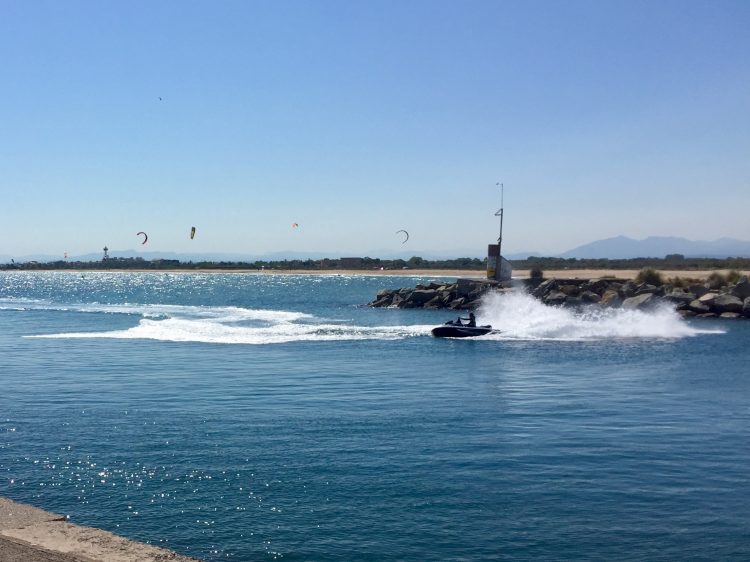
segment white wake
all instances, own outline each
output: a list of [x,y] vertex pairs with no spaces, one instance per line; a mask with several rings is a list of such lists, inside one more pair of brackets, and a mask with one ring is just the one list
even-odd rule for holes
[[237,307],[212,307],[169,305],[105,305],[95,304],[73,305],[54,305],[40,303],[26,303],[26,308],[67,311],[139,315],[140,319],[135,326],[121,330],[73,332],[31,335],[26,337],[71,339],[96,338],[119,339],[143,339],[170,342],[220,343],[227,344],[269,344],[299,341],[330,341],[380,339],[400,339],[408,337],[429,335],[430,325],[382,326],[357,326],[350,322],[319,318],[307,313],[280,310],[252,309]]
[[[28,335],[33,338],[86,338],[139,339],[169,342],[187,342],[233,344],[272,344],[306,341],[391,340],[430,335],[433,324],[370,326],[356,324],[354,320],[332,320],[301,312],[221,306],[192,306],[153,304],[87,304],[67,305],[38,301],[4,303],[5,308],[38,309],[91,313],[138,315],[137,324],[125,329]],[[564,341],[639,338],[680,338],[710,333],[724,333],[716,329],[700,329],[688,323],[668,307],[647,311],[604,309],[594,306],[578,311],[545,305],[525,293],[489,294],[477,312],[477,324],[491,324],[496,332],[469,341],[536,340],[559,340]],[[446,317],[455,317],[456,311],[446,312]]]

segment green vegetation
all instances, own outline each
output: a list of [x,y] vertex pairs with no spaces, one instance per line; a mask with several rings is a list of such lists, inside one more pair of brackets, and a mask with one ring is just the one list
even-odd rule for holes
[[533,266],[529,271],[529,277],[532,279],[543,279],[544,273],[541,267],[537,266]]
[[739,280],[741,276],[740,272],[732,268],[725,276],[718,272],[712,272],[707,278],[707,283],[711,289],[718,289],[729,284],[736,284]]
[[722,287],[726,282],[725,278],[721,273],[717,272],[712,272],[707,278],[706,282],[710,289],[718,289]]
[[649,267],[645,267],[639,271],[635,279],[636,283],[646,283],[650,285],[659,286],[663,284],[663,281],[661,275],[658,271],[653,268]]
[[732,284],[736,284],[739,280],[741,276],[740,272],[735,269],[732,269],[727,273],[726,278],[727,283]]
[[695,279],[677,276],[668,279],[666,282],[676,288],[688,289],[691,285],[696,284],[701,284],[704,282],[699,280]]
[[[430,260],[415,256],[408,259],[385,259],[365,257],[267,261],[242,262],[238,261],[214,261],[186,262],[165,259],[147,260],[139,257],[131,258],[120,258],[114,257],[100,261],[77,262],[59,260],[45,263],[35,262],[0,264],[0,270],[59,270],[63,269],[86,270],[124,270],[133,269],[156,270],[189,270],[216,269],[229,271],[242,269],[271,270],[299,270],[320,271],[340,269],[355,270],[447,269],[473,270],[480,271],[486,270],[486,259],[464,257],[454,259]],[[532,257],[522,260],[512,260],[512,267],[517,270],[528,269],[531,273],[565,269],[626,270],[649,268],[655,270],[715,270],[719,269],[732,270],[722,282],[736,282],[742,270],[750,270],[750,258],[686,258],[677,254],[661,259],[651,258],[617,259],[588,259],[541,257]]]
[[471,270],[486,270],[486,259],[470,258],[462,258],[443,260],[425,260],[417,255],[407,260],[399,259],[391,260],[365,257],[359,258],[320,259],[241,262],[242,261],[219,261],[181,262],[177,260],[160,259],[156,260],[145,260],[141,258],[123,258],[111,257],[106,260],[83,262],[58,260],[53,262],[32,262],[8,264],[0,264],[0,270],[58,270],[62,269],[83,270],[200,270],[204,269],[233,270],[299,270],[320,271],[341,269],[356,270],[450,269]]

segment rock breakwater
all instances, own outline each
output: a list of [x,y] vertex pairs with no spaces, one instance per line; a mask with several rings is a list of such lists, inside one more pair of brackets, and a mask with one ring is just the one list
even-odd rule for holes
[[482,296],[489,291],[506,291],[511,289],[511,283],[493,280],[459,279],[453,283],[431,282],[427,284],[419,284],[414,288],[383,289],[378,292],[375,300],[368,304],[373,307],[423,308],[432,308],[436,309],[445,308],[457,310],[472,310],[478,308]]
[[422,308],[465,310],[473,310],[479,307],[482,297],[489,292],[525,291],[547,305],[577,308],[592,306],[644,310],[658,306],[669,305],[684,317],[718,318],[750,318],[750,281],[744,275],[735,283],[718,284],[714,281],[704,282],[670,282],[657,285],[625,279],[602,278],[598,279],[566,279],[562,278],[518,280],[514,283],[490,280],[460,279],[453,283],[432,282],[418,285],[414,288],[382,289],[368,306],[375,307]]

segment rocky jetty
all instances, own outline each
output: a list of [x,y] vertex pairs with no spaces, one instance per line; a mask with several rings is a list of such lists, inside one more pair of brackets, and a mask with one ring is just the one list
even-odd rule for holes
[[418,284],[415,288],[383,289],[378,292],[375,300],[368,304],[373,307],[423,308],[465,310],[474,310],[479,306],[481,297],[490,291],[501,291],[510,290],[511,282],[501,282],[494,280],[459,279],[454,283],[431,282],[427,284]]
[[374,307],[422,308],[444,308],[460,310],[472,310],[478,307],[483,296],[489,292],[506,292],[512,290],[524,290],[547,305],[577,308],[592,306],[644,310],[662,305],[672,306],[679,314],[688,317],[717,318],[750,318],[750,281],[744,275],[737,282],[718,285],[714,282],[683,284],[664,283],[657,285],[636,282],[632,280],[603,278],[587,280],[577,279],[530,279],[519,281],[517,286],[492,280],[459,279],[454,283],[444,283],[434,282],[418,285],[414,288],[386,289],[379,291],[375,300],[368,304]]

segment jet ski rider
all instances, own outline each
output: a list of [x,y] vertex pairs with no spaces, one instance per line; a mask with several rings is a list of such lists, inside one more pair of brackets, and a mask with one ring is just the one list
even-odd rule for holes
[[470,312],[468,318],[463,318],[459,317],[454,324],[459,325],[464,325],[461,320],[465,320],[469,321],[465,325],[469,327],[476,327],[476,323],[475,316],[473,312]]

